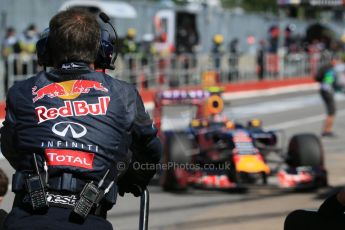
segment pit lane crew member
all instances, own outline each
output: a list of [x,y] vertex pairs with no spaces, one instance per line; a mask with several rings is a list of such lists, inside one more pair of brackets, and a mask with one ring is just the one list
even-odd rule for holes
[[6,117],[1,130],[1,150],[5,157],[16,171],[13,177],[12,191],[16,194],[13,208],[4,223],[4,229],[96,229],[112,229],[111,225],[106,219],[106,213],[115,204],[117,192],[121,195],[129,193],[139,196],[155,173],[154,169],[148,170],[134,166],[134,161],[141,165],[160,162],[161,144],[156,135],[157,131],[145,110],[141,99],[137,91],[132,85],[114,79],[102,72],[94,71],[96,67],[111,68],[114,63],[114,39],[104,35],[109,30],[104,30],[102,24],[98,23],[94,15],[80,10],[68,10],[59,13],[50,20],[49,29],[37,44],[39,62],[45,65],[54,67],[50,72],[43,71],[29,79],[15,84],[8,92],[6,106]]
[[297,210],[290,213],[287,217],[284,224],[284,230],[303,230],[307,229],[320,230],[326,230],[330,229],[335,230],[345,229],[345,189],[336,194],[331,196],[323,202],[318,211]]
[[320,68],[315,78],[320,84],[320,93],[321,97],[324,102],[326,109],[327,115],[323,126],[323,130],[321,135],[324,137],[332,137],[336,135],[333,132],[333,126],[335,119],[336,113],[336,109],[335,92],[343,90],[341,85],[339,83],[338,74],[335,69],[335,67],[340,61],[338,57],[333,57],[330,63]]

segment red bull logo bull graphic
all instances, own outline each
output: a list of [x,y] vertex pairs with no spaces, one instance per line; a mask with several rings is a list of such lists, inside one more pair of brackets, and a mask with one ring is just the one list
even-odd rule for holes
[[107,92],[108,92],[108,89],[103,86],[102,87],[102,83],[96,81],[88,80],[71,80],[69,81],[54,83],[50,84],[39,89],[38,90],[36,85],[32,89],[32,95],[36,97],[33,98],[33,102],[35,102],[39,100],[44,98],[46,96],[50,98],[53,98],[58,97],[62,99],[73,99],[78,98],[80,94],[84,94],[89,93],[91,89],[98,91]]
[[83,100],[77,101],[65,101],[63,106],[59,108],[48,108],[44,106],[40,106],[35,108],[36,115],[38,119],[38,124],[48,120],[53,120],[59,117],[79,116],[94,115],[106,115],[107,110],[110,99],[109,95],[104,97],[98,97],[98,102],[93,104],[88,103],[88,102]]

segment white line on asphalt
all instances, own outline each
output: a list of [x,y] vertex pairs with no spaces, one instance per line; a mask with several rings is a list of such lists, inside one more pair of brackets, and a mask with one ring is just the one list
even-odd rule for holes
[[[240,118],[251,117],[261,115],[270,114],[298,109],[304,108],[307,106],[321,105],[322,103],[320,96],[316,94],[314,95],[309,95],[305,96],[293,97],[282,99],[276,100],[278,99],[268,101],[241,106],[232,107],[231,105],[225,108],[224,112],[228,117],[232,117],[236,119]],[[340,100],[345,100],[345,97],[336,99]]]
[[[270,130],[282,129],[286,129],[303,125],[312,123],[319,122],[325,119],[325,115],[324,114],[320,114],[315,116],[304,118],[294,120],[273,125],[267,126],[265,126],[265,129]],[[336,115],[337,116],[344,116],[345,114],[345,110],[339,110]]]
[[[230,105],[224,109],[224,114],[231,118],[235,119],[246,118],[252,118],[257,116],[270,114],[293,110],[302,109],[312,106],[321,106],[323,103],[321,98],[318,93],[314,93],[316,94],[308,95],[298,96],[286,98],[270,100],[258,103],[254,103],[247,105],[242,105],[234,107]],[[337,102],[345,101],[345,94],[336,94],[335,98]]]
[[289,86],[277,87],[268,89],[254,90],[239,92],[227,92],[223,93],[223,96],[222,96],[225,101],[237,99],[251,98],[254,97],[270,96],[288,93],[307,91],[315,90],[319,88],[319,84],[317,83],[309,83],[305,84],[295,85]]

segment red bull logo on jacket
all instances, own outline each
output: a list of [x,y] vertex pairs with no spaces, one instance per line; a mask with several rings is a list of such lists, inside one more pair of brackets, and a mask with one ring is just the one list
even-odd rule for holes
[[73,99],[78,98],[80,94],[84,94],[89,93],[91,89],[98,91],[107,92],[108,92],[108,89],[103,86],[102,87],[102,83],[96,81],[88,80],[69,80],[71,81],[66,81],[57,83],[53,83],[43,87],[39,89],[38,90],[36,85],[32,89],[32,95],[36,97],[33,98],[33,102],[35,102],[46,97],[53,98],[58,97],[62,99]]
[[109,95],[104,97],[98,97],[98,102],[93,104],[87,102],[83,100],[77,101],[71,101],[69,100],[64,102],[64,106],[57,108],[48,108],[44,106],[40,106],[35,108],[36,115],[38,119],[38,124],[48,120],[52,120],[61,117],[79,116],[94,115],[106,115],[107,110],[110,99]]

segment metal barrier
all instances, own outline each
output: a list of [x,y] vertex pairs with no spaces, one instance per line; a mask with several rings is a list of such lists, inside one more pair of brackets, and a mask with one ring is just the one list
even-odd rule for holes
[[263,74],[262,79],[278,79],[295,78],[314,75],[319,66],[329,62],[331,55],[321,54],[294,53],[292,54],[266,54],[260,67],[256,56],[248,55],[235,56],[230,54],[217,55],[213,54],[177,55],[173,55],[165,57],[157,57],[153,56],[149,58],[145,57],[145,61],[142,61],[143,57],[139,55],[127,55],[122,58],[122,63],[115,73],[123,80],[128,80],[139,87],[146,88],[166,88],[182,86],[188,86],[201,84],[203,73],[207,71],[215,71],[218,75],[219,83],[240,82],[255,81],[259,79],[259,69],[262,68]]
[[[318,54],[297,53],[291,54],[267,54],[263,57],[263,61],[258,62],[258,57],[251,55],[232,55],[227,53],[222,55],[210,54],[188,54],[164,56],[159,56],[135,54],[129,54],[119,57],[116,63],[116,70],[106,72],[111,76],[134,84],[139,88],[147,89],[158,88],[166,88],[201,85],[203,73],[208,71],[212,71],[216,73],[218,83],[243,82],[254,81],[264,79],[277,79],[296,78],[315,74],[320,65],[329,62],[331,55],[326,53]],[[7,89],[16,82],[28,78],[43,68],[37,66],[37,60],[36,56],[10,55],[5,62],[8,80]]]
[[4,63],[5,67],[5,70],[4,77],[8,79],[7,81],[7,85],[5,85],[5,89],[9,89],[16,81],[19,81],[24,80],[31,76],[32,76],[39,71],[42,70],[42,67],[38,66],[37,61],[37,57],[36,55],[18,54],[12,54],[14,55],[10,55]]

